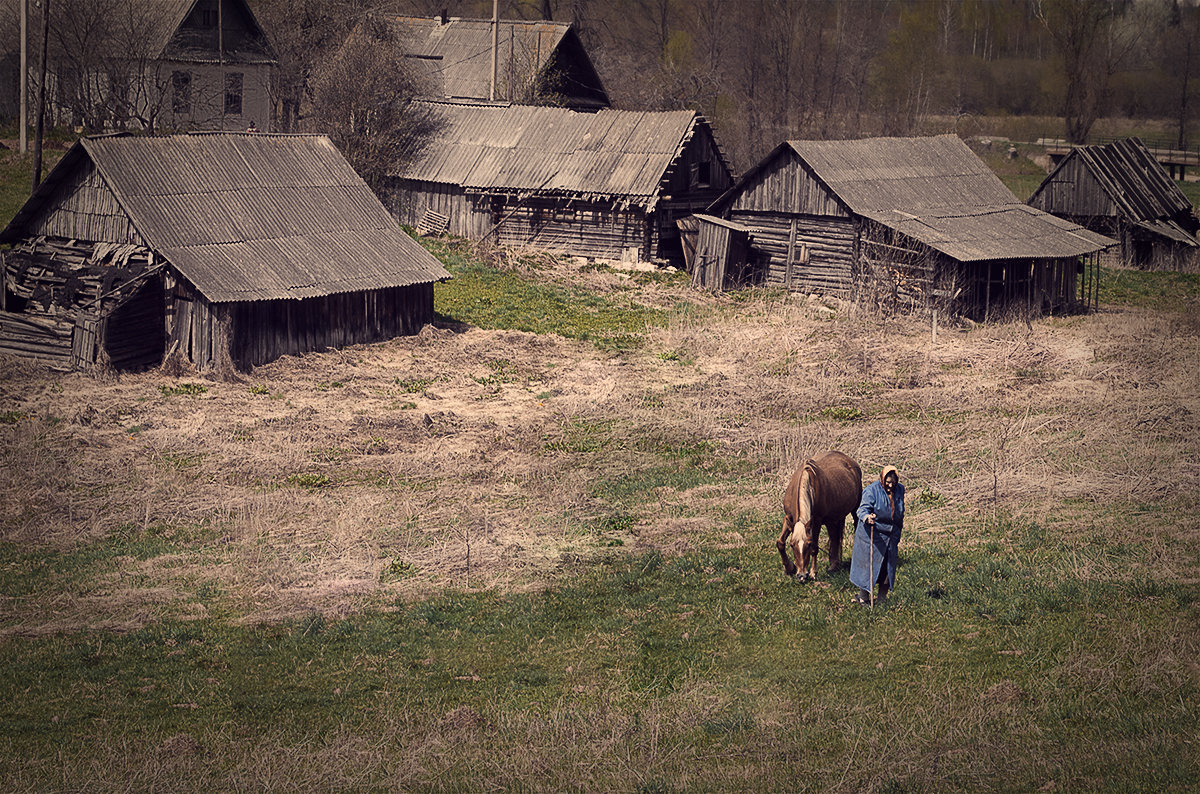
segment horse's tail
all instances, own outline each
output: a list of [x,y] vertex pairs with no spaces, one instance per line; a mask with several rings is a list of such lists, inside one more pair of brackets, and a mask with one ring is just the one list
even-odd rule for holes
[[799,485],[797,497],[797,510],[796,523],[805,528],[806,536],[811,525],[814,499],[819,486],[819,475],[814,461],[810,459],[805,462]]

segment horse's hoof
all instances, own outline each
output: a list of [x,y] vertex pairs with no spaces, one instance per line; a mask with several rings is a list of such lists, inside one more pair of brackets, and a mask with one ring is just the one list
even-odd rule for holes
[[808,574],[802,573],[797,573],[793,578],[796,583],[801,584],[807,583],[812,578]]

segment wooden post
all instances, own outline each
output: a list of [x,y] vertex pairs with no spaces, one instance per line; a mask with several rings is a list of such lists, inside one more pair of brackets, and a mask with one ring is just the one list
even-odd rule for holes
[[789,238],[785,271],[785,288],[790,292],[793,284],[793,274],[795,258],[795,247],[797,232],[797,218],[792,218],[790,224]]

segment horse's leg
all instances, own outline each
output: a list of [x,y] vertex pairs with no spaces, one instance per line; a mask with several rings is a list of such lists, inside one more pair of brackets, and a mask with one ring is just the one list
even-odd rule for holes
[[817,561],[819,545],[820,524],[818,520],[814,518],[808,536],[804,538],[803,549],[804,568],[807,572],[808,577],[813,580],[817,579]]
[[829,539],[829,556],[830,564],[827,572],[833,573],[841,569],[842,563],[842,549],[844,537],[845,521],[844,516],[841,521],[835,524],[828,525],[827,528]]
[[[791,518],[785,513],[782,530],[776,544],[782,559],[786,575],[790,577],[795,575],[796,571],[796,567],[789,558],[787,551],[789,535],[794,535],[793,523]],[[799,553],[796,553],[796,560],[800,559]]]

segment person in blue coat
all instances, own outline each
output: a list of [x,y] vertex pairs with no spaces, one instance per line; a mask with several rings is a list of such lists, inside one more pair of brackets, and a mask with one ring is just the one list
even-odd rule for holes
[[898,545],[902,535],[904,512],[904,486],[900,483],[897,468],[889,465],[882,470],[879,479],[864,488],[856,516],[857,520],[851,561],[850,582],[860,589],[854,600],[857,604],[871,604],[874,584],[878,584],[878,601],[884,600],[890,590],[894,588],[896,569],[898,565]]

